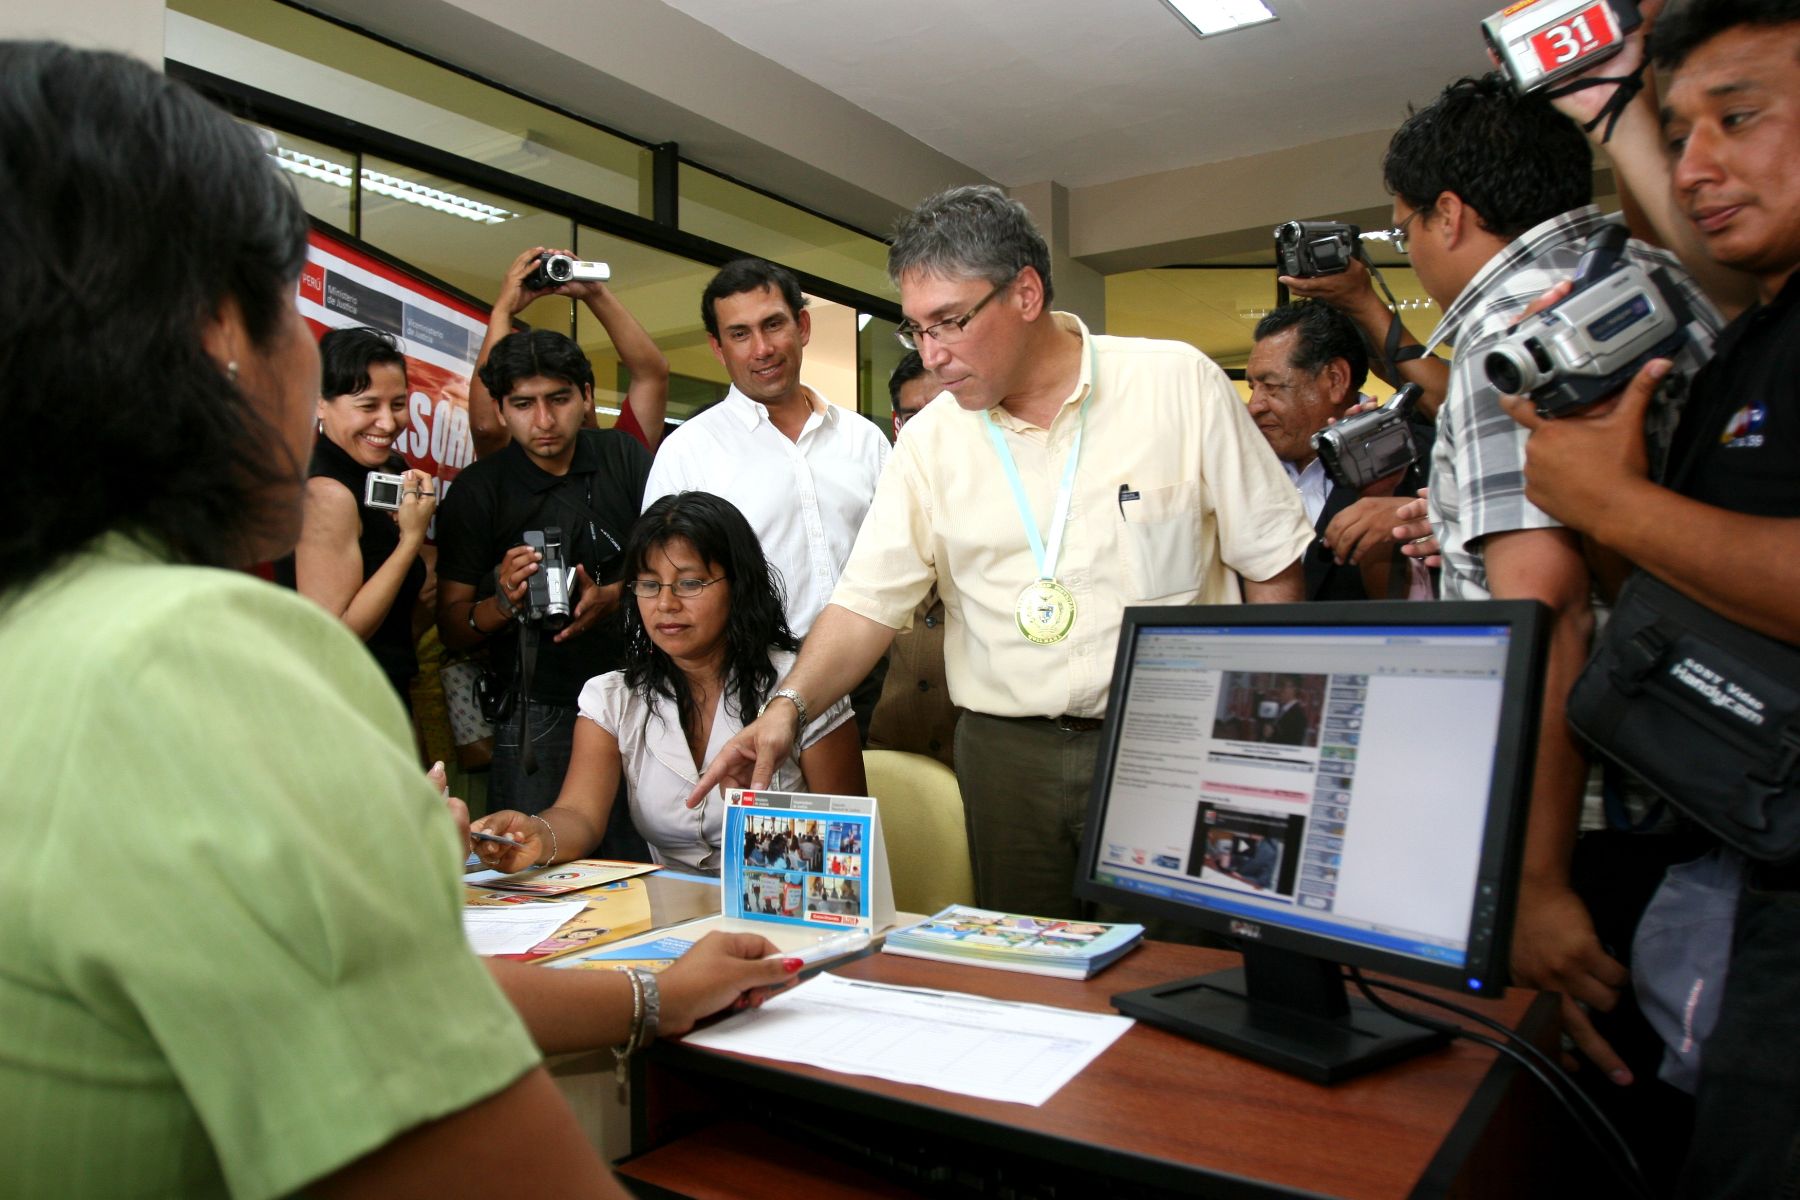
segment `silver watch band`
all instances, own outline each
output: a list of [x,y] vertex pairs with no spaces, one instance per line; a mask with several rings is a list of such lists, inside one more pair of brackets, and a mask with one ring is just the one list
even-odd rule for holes
[[780,688],[773,692],[763,704],[758,713],[759,718],[766,711],[770,703],[779,698],[784,698],[790,701],[796,709],[798,717],[797,732],[805,729],[808,723],[808,710],[800,694],[794,688]]

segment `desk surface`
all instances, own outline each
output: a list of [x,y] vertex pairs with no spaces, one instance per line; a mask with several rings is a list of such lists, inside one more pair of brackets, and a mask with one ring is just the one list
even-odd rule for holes
[[[690,1092],[676,1077],[697,1075],[745,1088],[825,1104],[854,1120],[885,1123],[1183,1192],[1204,1179],[1222,1185],[1227,1194],[1385,1197],[1463,1192],[1471,1174],[1516,1155],[1495,1148],[1495,1128],[1517,1125],[1513,1067],[1487,1050],[1462,1042],[1388,1069],[1329,1087],[1312,1084],[1140,1023],[1047,1103],[1036,1108],[673,1044],[656,1048],[637,1149],[645,1149],[693,1127],[692,1114],[667,1111],[675,1093]],[[1238,964],[1233,953],[1150,943],[1091,981],[1070,981],[877,954],[833,969],[846,977],[975,993],[1095,1011],[1109,1011],[1113,993]],[[1515,991],[1499,1001],[1479,1002],[1483,1010],[1543,1044],[1555,1026],[1551,998]],[[715,1086],[711,1090],[727,1103],[734,1089]]]
[[718,885],[685,877],[667,875],[661,871],[643,877],[652,908],[651,929],[659,931],[681,922],[701,917],[719,915],[721,896]]

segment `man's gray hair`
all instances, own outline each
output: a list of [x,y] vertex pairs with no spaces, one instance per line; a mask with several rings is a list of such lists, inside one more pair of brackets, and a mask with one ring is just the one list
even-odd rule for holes
[[903,274],[914,271],[941,277],[983,279],[996,287],[1009,281],[1027,265],[1034,268],[1042,280],[1047,307],[1053,295],[1049,250],[1025,207],[991,184],[955,187],[928,198],[898,221],[888,256],[888,276],[897,283]]

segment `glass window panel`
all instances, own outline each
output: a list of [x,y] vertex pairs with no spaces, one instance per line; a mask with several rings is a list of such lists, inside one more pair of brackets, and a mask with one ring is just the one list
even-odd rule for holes
[[885,270],[887,248],[884,243],[683,162],[679,171],[679,224],[683,230],[875,296],[893,295]]
[[270,154],[292,182],[307,213],[344,232],[353,232],[352,211],[352,181],[354,156],[350,151],[246,121],[259,132]]
[[[576,248],[581,258],[607,261],[611,269],[610,289],[668,358],[672,375],[667,418],[680,422],[723,397],[730,383],[725,371],[711,353],[699,312],[699,296],[715,272],[710,266],[656,250],[581,225]],[[611,426],[618,417],[630,379],[605,329],[585,304],[576,304],[577,339],[593,364],[596,378],[596,401],[602,426]]]
[[[514,200],[381,159],[365,157],[360,234],[362,239],[418,269],[491,304],[507,269],[522,251],[534,246],[567,247],[574,237],[570,219],[525,205]],[[529,324],[566,333],[571,331],[571,301],[549,296],[528,306],[519,316]]]
[[212,72],[508,172],[640,215],[650,215],[646,148],[273,0],[170,0],[165,25],[165,53],[169,59]]
[[861,314],[858,321],[862,322],[859,338],[861,410],[872,417],[891,438],[892,429],[892,404],[888,381],[899,361],[906,353],[895,338],[897,323],[869,314]]

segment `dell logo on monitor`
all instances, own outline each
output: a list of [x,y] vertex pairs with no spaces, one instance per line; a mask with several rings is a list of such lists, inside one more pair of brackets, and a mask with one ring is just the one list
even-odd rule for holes
[[1230,923],[1230,931],[1235,936],[1252,939],[1261,939],[1261,926],[1257,923],[1234,919]]

